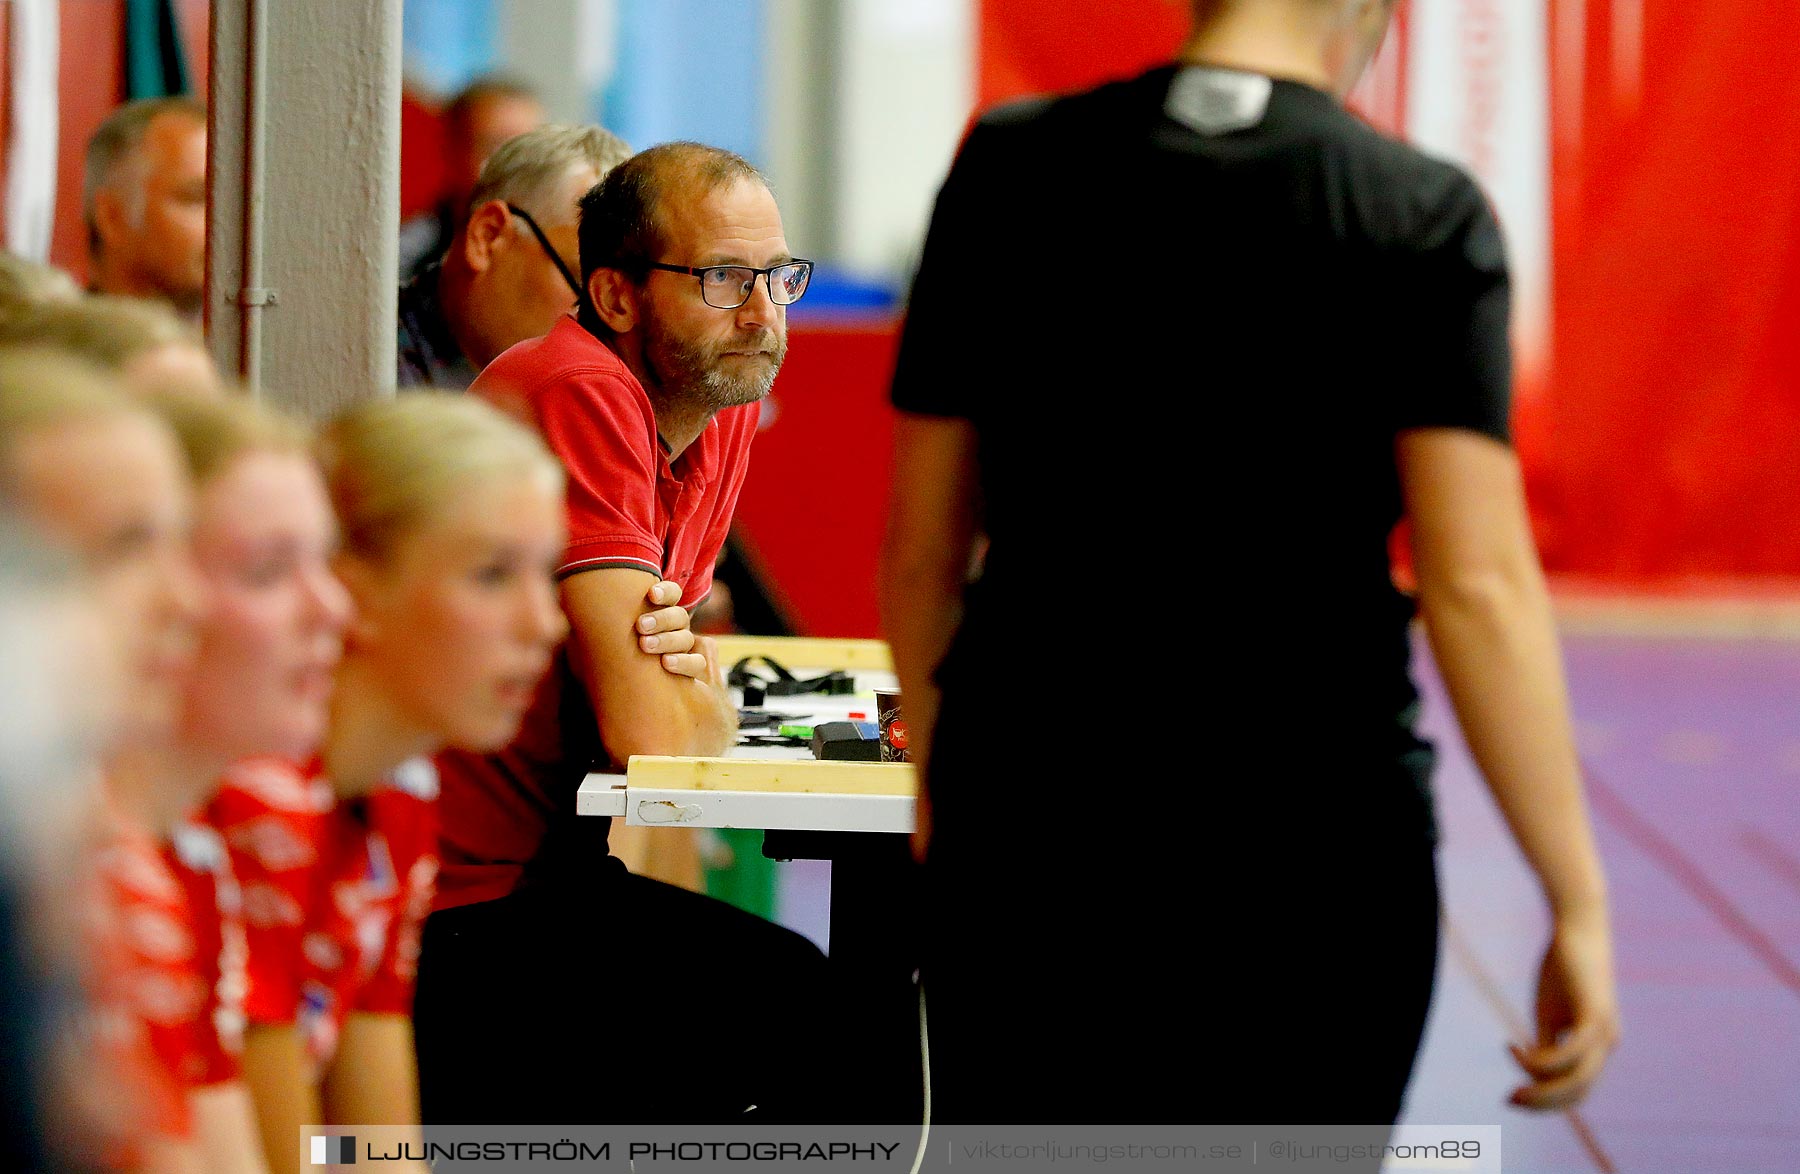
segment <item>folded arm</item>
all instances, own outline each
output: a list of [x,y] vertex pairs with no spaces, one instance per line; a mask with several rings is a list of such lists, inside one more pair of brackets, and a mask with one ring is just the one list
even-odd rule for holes
[[699,639],[684,656],[701,655],[706,661],[696,676],[687,675],[641,647],[638,624],[656,577],[645,571],[612,567],[579,572],[563,580],[562,601],[571,626],[571,661],[594,706],[602,738],[615,763],[625,764],[633,754],[678,755],[718,755],[736,740],[736,713],[708,641]]

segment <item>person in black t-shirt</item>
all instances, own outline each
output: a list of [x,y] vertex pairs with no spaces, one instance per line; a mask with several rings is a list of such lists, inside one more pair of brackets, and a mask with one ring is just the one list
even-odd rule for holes
[[[1408,624],[1420,614],[1477,762],[1546,892],[1555,923],[1539,989],[1539,1036],[1514,1048],[1527,1077],[1513,1102],[1547,1110],[1581,1099],[1619,1035],[1604,880],[1585,811],[1553,631],[1509,439],[1508,279],[1499,231],[1485,199],[1466,173],[1373,131],[1340,104],[1385,32],[1392,0],[1196,0],[1194,32],[1177,63],[1076,96],[1015,104],[986,114],[969,135],[941,191],[914,286],[892,389],[899,420],[882,605],[928,794],[926,985],[935,1102],[940,1119],[1391,1123],[1398,1115],[1431,998],[1439,925],[1428,743],[1417,735]],[[1194,592],[1205,626],[1171,634],[1138,601]],[[1387,540],[1407,519],[1420,583],[1416,604],[1391,582]],[[990,545],[979,581],[963,583],[978,513]],[[992,710],[1002,690],[1032,698],[1018,719]],[[1147,712],[1098,708],[1114,699],[1168,699]]]

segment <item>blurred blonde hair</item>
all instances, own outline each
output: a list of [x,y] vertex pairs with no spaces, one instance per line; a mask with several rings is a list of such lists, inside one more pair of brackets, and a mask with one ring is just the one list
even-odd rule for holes
[[127,397],[111,374],[75,356],[46,347],[20,348],[0,348],[0,492],[14,493],[14,456],[21,441],[32,434],[69,423],[143,413],[143,408]]
[[245,452],[269,452],[311,456],[312,435],[304,423],[261,403],[243,398],[224,400],[165,394],[148,398],[147,405],[168,424],[176,438],[195,485],[204,485]]
[[81,291],[72,278],[60,269],[33,261],[10,252],[0,251],[0,322],[8,321],[43,304],[77,302],[81,297]]
[[0,347],[0,449],[7,449],[21,434],[70,420],[141,411],[107,371],[79,357],[48,347]]
[[432,519],[467,489],[486,481],[516,477],[539,477],[548,486],[560,491],[564,471],[536,433],[478,399],[464,395],[410,393],[400,397],[366,402],[340,415],[324,428],[318,450],[347,551],[377,561],[392,553],[402,539]]
[[201,339],[164,304],[145,300],[93,294],[76,302],[43,302],[0,322],[0,342],[57,347],[118,373],[139,356],[163,346],[178,344],[198,347]]

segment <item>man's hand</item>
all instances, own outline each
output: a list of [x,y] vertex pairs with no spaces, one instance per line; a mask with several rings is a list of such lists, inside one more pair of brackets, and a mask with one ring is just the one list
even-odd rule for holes
[[664,669],[672,674],[723,686],[723,678],[717,664],[716,646],[711,638],[698,636],[691,630],[691,614],[679,605],[682,590],[679,584],[667,580],[655,582],[645,597],[652,608],[637,619],[638,646],[644,653],[659,656]]

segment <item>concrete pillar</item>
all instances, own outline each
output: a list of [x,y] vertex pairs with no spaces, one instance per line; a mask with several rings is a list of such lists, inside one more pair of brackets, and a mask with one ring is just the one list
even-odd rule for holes
[[371,396],[391,394],[394,382],[402,0],[214,0],[211,27],[207,332],[210,349],[220,366],[275,402],[317,417]]

